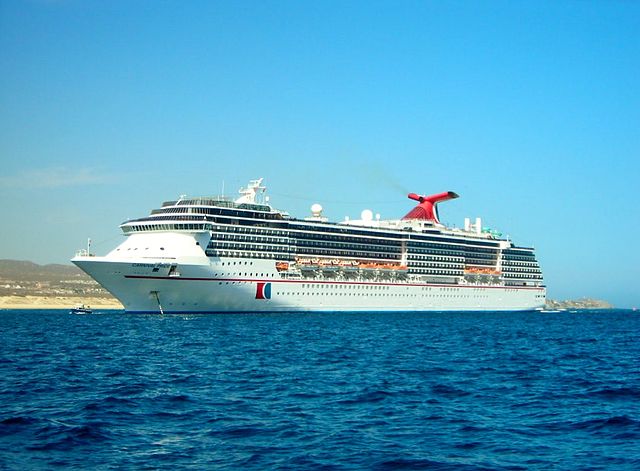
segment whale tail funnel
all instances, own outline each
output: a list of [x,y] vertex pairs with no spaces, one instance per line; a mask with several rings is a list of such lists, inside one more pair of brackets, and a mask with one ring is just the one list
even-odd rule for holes
[[457,198],[460,196],[454,192],[449,191],[428,196],[424,196],[413,193],[408,194],[408,198],[419,202],[420,203],[402,218],[404,220],[416,219],[434,221],[432,222],[440,223],[437,209],[437,203]]

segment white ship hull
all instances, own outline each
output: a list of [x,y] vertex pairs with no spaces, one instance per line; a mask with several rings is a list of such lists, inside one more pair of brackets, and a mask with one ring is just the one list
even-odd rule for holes
[[332,224],[320,216],[320,205],[312,206],[313,217],[303,220],[294,219],[268,205],[255,203],[257,191],[264,190],[259,179],[251,182],[248,188],[241,190],[242,197],[234,202],[218,198],[197,198],[166,202],[148,216],[121,224],[126,240],[104,257],[90,256],[90,249],[71,260],[117,298],[128,312],[200,313],[322,311],[340,312],[377,311],[507,311],[534,310],[545,305],[545,293],[540,270],[531,248],[517,247],[509,241],[482,232],[480,220],[463,231],[446,228],[440,224],[434,211],[437,202],[457,197],[456,193],[448,192],[427,197],[410,194],[420,204],[401,220],[379,221],[364,211],[363,220]]
[[[479,285],[451,285],[420,283],[377,282],[324,280],[281,279],[272,262],[239,259],[178,266],[177,274],[169,275],[171,264],[164,260],[141,260],[114,261],[104,257],[76,257],[72,261],[96,280],[119,300],[128,312],[201,313],[324,311],[339,312],[440,311],[525,311],[543,307],[545,300],[545,289],[540,287],[514,287]],[[222,263],[231,265],[232,270],[222,270]]]

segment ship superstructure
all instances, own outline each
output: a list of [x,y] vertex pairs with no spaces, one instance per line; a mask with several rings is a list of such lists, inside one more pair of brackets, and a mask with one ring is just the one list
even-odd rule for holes
[[438,203],[458,197],[453,191],[427,196],[408,194],[419,204],[400,220],[381,220],[370,211],[364,210],[360,219],[333,223],[323,217],[321,205],[313,205],[311,218],[296,219],[270,205],[261,179],[251,181],[235,200],[224,197],[183,197],[165,203],[146,217],[131,220],[121,224],[126,240],[103,258],[86,253],[77,255],[72,261],[113,294],[130,312],[252,312],[275,311],[370,311],[531,310],[545,305],[545,291],[541,271],[532,247],[518,247],[494,231],[483,230],[480,220],[465,220],[464,229],[447,228],[438,220]]

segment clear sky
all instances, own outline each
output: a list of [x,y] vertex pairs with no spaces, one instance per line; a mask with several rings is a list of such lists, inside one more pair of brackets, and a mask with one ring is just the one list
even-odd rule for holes
[[405,193],[459,192],[461,198],[440,206],[443,221],[461,226],[465,216],[482,216],[485,224],[509,234],[516,243],[535,246],[552,299],[588,296],[605,299],[620,307],[640,305],[640,223],[640,2],[628,1],[276,1],[184,1],[0,0],[0,202],[2,210],[0,258],[24,259],[42,263],[64,263],[92,237],[97,254],[105,254],[122,240],[118,225],[127,218],[140,217],[179,194],[204,195],[235,192],[250,179],[264,176],[273,205],[303,218],[314,201],[323,204],[327,217],[341,220],[369,208],[387,218],[399,218],[414,206]]

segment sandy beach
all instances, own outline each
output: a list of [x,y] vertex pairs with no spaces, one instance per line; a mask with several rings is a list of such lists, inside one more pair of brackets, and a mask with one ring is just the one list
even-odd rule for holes
[[77,297],[58,297],[36,296],[4,296],[0,298],[0,309],[68,309],[79,304],[89,305],[92,309],[123,309],[123,307],[117,300],[113,299],[97,298],[85,297],[81,298]]

